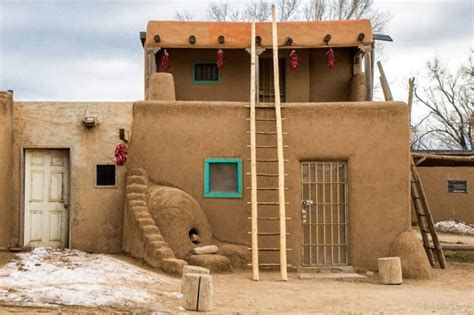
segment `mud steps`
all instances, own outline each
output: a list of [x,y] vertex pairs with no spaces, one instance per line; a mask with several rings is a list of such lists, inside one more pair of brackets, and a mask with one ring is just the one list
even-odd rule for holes
[[172,275],[181,275],[183,267],[188,264],[184,260],[176,259],[174,252],[165,241],[159,229],[149,211],[147,203],[148,197],[148,178],[145,170],[140,168],[133,168],[128,170],[126,192],[126,200],[124,226],[124,234],[123,247],[124,251],[134,257],[143,259],[149,265],[155,268],[159,268]]

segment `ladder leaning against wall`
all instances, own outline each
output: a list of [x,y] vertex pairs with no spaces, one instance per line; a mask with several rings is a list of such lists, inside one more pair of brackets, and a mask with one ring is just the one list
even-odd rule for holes
[[[255,21],[251,26],[251,70],[250,103],[250,156],[251,172],[246,174],[251,175],[251,199],[249,203],[251,207],[251,229],[250,233],[252,237],[252,261],[253,279],[258,281],[260,267],[280,267],[281,280],[287,281],[287,262],[286,231],[286,214],[284,162],[282,120],[281,114],[278,57],[277,30],[275,9],[272,5],[272,29],[274,76],[274,105],[256,104],[256,66]],[[261,252],[279,252],[279,263],[259,263]],[[278,237],[279,246],[259,247],[259,241],[268,244],[273,242],[267,240]],[[258,172],[256,167],[271,169],[271,165],[277,166],[277,171]],[[273,215],[259,215],[259,210],[265,207],[266,213],[273,213]],[[260,232],[258,228],[267,223],[267,230]],[[258,198],[258,194],[265,195],[265,201]],[[267,130],[273,123],[277,129]],[[274,230],[268,232],[268,226],[273,226]],[[279,226],[278,231],[273,225],[278,222]],[[258,186],[263,181],[264,185]],[[266,131],[259,128],[267,128]],[[270,186],[268,182],[274,182]],[[257,122],[259,127],[257,131]]]

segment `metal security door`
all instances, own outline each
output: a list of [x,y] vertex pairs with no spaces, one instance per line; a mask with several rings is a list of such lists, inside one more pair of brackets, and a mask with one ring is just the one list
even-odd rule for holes
[[302,195],[301,208],[303,235],[303,242],[302,246],[303,256],[303,266],[308,267],[348,265],[348,236],[347,229],[348,225],[347,204],[347,166],[345,162],[333,161],[335,162],[305,162],[301,163],[302,180]]
[[68,171],[69,159],[69,155],[67,150],[25,150],[25,211],[24,242],[25,246],[38,247],[43,246],[57,248],[65,247],[68,233],[68,191],[69,175]]

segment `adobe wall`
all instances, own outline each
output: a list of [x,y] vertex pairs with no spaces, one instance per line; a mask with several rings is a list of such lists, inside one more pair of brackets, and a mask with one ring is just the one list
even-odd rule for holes
[[[392,242],[399,233],[410,228],[409,189],[409,153],[408,118],[406,104],[398,102],[371,103],[341,103],[287,104],[283,110],[285,135],[284,143],[290,147],[285,151],[286,171],[287,200],[290,204],[287,211],[292,220],[288,221],[288,247],[293,249],[289,254],[289,263],[296,267],[301,265],[301,246],[302,240],[300,210],[301,184],[300,161],[343,160],[348,162],[350,263],[356,267],[377,269],[377,257],[387,256]],[[249,137],[246,132],[249,128],[247,103],[193,102],[149,102],[134,103],[133,139],[130,145],[130,159],[128,167],[144,167],[153,182],[172,184],[195,197],[205,210],[215,236],[223,241],[249,245],[250,217],[250,207],[246,202],[250,200],[248,176],[243,175],[243,199],[203,198],[204,184],[204,159],[209,158],[242,158],[243,173],[249,172]]]
[[11,205],[11,190],[12,186],[11,179],[12,147],[13,134],[12,115],[12,96],[9,92],[0,92],[0,219],[0,248],[8,247],[9,243],[9,213]]
[[[474,224],[474,167],[437,167],[419,166],[417,169],[420,175],[425,192],[432,212],[433,218],[435,222],[447,219],[455,219],[459,221],[463,221],[470,224]],[[448,193],[448,180],[467,180],[468,193]]]
[[[124,167],[117,169],[117,185],[113,188],[95,188],[95,172],[96,164],[114,164],[114,151],[117,144],[121,142],[119,138],[119,128],[131,129],[132,119],[132,103],[54,102],[14,102],[14,130],[13,173],[14,193],[15,199],[11,215],[11,244],[18,244],[22,233],[21,194],[21,184],[22,152],[24,148],[70,148],[70,176],[71,193],[70,198],[70,247],[86,251],[95,252],[116,253],[121,252],[121,248],[123,217],[123,199],[126,171]],[[93,128],[89,129],[83,126],[82,121],[86,115],[96,117],[99,124]]]
[[[193,62],[216,61],[217,49],[167,49],[170,56],[170,65],[169,72],[173,74],[176,90],[176,101],[228,101],[245,102],[249,100],[250,78],[250,55],[244,49],[232,49],[224,50],[224,66],[221,72],[221,81],[217,83],[193,83],[192,77],[193,73]],[[286,102],[309,102],[350,101],[350,80],[352,76],[352,50],[348,48],[335,48],[336,67],[330,71],[326,65],[326,49],[297,49],[298,67],[295,71],[289,70],[288,59],[291,49],[280,49],[279,58],[286,58]],[[259,58],[272,58],[272,50],[265,50]]]

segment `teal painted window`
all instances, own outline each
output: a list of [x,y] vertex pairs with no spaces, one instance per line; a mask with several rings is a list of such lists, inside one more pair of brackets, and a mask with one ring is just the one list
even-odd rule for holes
[[215,61],[204,61],[202,62],[194,62],[193,65],[192,78],[192,82],[198,84],[207,84],[220,83],[221,79],[221,72],[217,70],[217,65]]
[[217,158],[205,159],[205,168],[204,197],[227,198],[238,198],[242,197],[242,166],[241,159],[237,159],[231,158],[227,159],[223,158],[215,159]]

